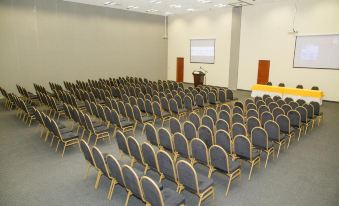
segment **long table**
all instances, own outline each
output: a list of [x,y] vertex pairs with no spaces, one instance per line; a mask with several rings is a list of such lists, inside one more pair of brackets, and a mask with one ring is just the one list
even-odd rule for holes
[[274,96],[279,96],[283,98],[289,97],[296,101],[296,100],[301,99],[305,100],[308,104],[312,101],[318,102],[318,103],[322,104],[322,100],[324,96],[324,92],[320,90],[312,90],[306,89],[290,88],[286,87],[272,86],[256,84],[252,86],[252,91],[251,96],[254,97],[261,96],[261,97],[266,94],[267,94],[273,97]]

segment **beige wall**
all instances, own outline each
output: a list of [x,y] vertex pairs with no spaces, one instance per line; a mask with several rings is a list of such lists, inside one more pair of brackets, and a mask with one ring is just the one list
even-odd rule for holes
[[[281,82],[285,82],[286,86],[293,87],[300,83],[309,88],[313,85],[318,85],[325,93],[325,99],[330,100],[339,101],[339,70],[305,69],[293,69],[293,57],[295,40],[295,36],[287,34],[292,28],[293,15],[295,10],[294,5],[294,1],[288,0],[286,1],[280,1],[258,5],[250,7],[244,7],[242,11],[242,22],[240,48],[240,62],[239,69],[238,88],[243,89],[250,89],[252,85],[256,83],[257,77],[258,59],[267,59],[271,60],[270,75],[270,80],[275,84]],[[339,33],[339,0],[298,0],[298,11],[296,17],[295,26],[300,34],[316,34]]]
[[31,89],[33,81],[47,86],[49,81],[62,83],[63,80],[73,81],[77,79],[82,79],[106,77],[113,77],[129,75],[146,77],[152,79],[166,79],[167,55],[167,41],[162,39],[164,32],[164,17],[137,13],[67,2],[60,0],[0,0],[0,85],[12,91],[16,91],[15,84],[17,83]]
[[[224,9],[219,9],[211,11],[191,13],[187,14],[171,16],[169,17],[168,34],[168,79],[175,80],[176,78],[176,57],[185,57],[184,72],[184,81],[193,83],[193,78],[192,74],[193,70],[197,69],[201,66],[208,71],[207,78],[207,84],[222,86],[228,86],[230,49],[231,33],[232,11],[231,7]],[[196,39],[212,38],[216,39],[215,46],[215,64],[208,64],[190,63],[190,39]]]

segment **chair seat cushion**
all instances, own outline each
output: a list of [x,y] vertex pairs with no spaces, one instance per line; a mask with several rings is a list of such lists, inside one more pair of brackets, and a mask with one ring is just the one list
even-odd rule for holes
[[98,126],[100,127],[96,127],[94,128],[96,133],[99,133],[106,132],[110,129],[105,126]]
[[143,116],[142,119],[143,123],[144,122],[152,121],[153,119],[153,117],[149,116]]
[[227,172],[231,173],[240,168],[241,166],[241,164],[238,160],[232,161],[233,160],[229,161],[230,165],[229,166],[229,170],[231,170]]
[[183,109],[179,109],[179,113],[183,113],[187,112],[187,109],[185,108],[181,108]]
[[185,199],[182,195],[171,189],[167,188],[166,188],[161,191],[163,198],[163,200],[166,206],[176,206],[183,205],[185,203]]
[[[143,171],[142,171],[138,169],[133,168],[135,172],[139,178],[139,179],[143,176],[145,176]],[[157,185],[160,190],[164,189],[163,188],[163,187],[162,183],[157,180],[155,180],[155,179],[151,177],[146,175],[148,177],[152,179],[153,181],[154,179],[154,181]]]
[[134,122],[127,120],[126,121],[122,121],[120,122],[122,127],[126,127],[134,125]]
[[212,179],[208,179],[206,176],[200,175],[198,173],[198,180],[199,188],[199,192],[203,192],[214,184]]
[[66,133],[73,132],[72,129],[68,128],[62,128],[58,130],[61,132],[59,133],[65,134]]
[[74,132],[68,132],[70,133],[66,133],[62,135],[63,139],[65,140],[69,140],[78,138],[78,134]]
[[85,105],[85,103],[81,101],[77,101],[76,103],[78,107],[84,107]]
[[161,115],[163,116],[161,117],[166,117],[172,115],[170,113],[166,111],[162,111]]

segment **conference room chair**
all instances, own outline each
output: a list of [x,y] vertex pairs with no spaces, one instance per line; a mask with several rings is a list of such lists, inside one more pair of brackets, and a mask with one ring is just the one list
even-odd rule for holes
[[304,104],[303,106],[307,111],[307,115],[309,116],[307,116],[310,121],[312,121],[312,128],[313,130],[314,126],[316,120],[316,116],[314,114],[314,106],[313,108],[312,104]]
[[292,111],[289,111],[287,115],[290,120],[290,124],[292,128],[295,128],[293,129],[298,130],[298,141],[299,141],[301,134],[302,130],[305,129],[302,123],[301,122],[301,116],[299,112],[295,110],[290,110]]
[[155,115],[153,109],[152,102],[150,100],[146,100],[145,103],[145,112],[144,112],[146,115],[151,117],[155,119]]
[[294,101],[291,97],[287,97],[283,100],[287,103],[285,104],[288,104],[293,101]]
[[[98,189],[102,175],[104,176],[111,181],[112,179],[108,170],[105,159],[101,151],[95,146],[92,149],[92,153],[95,166],[97,170],[97,175],[95,185],[95,189]],[[108,192],[109,194],[109,191]]]
[[95,138],[94,145],[96,145],[97,141],[97,140],[101,139],[108,138],[109,141],[111,141],[110,139],[109,132],[109,128],[106,127],[108,126],[102,125],[103,126],[94,127],[91,119],[88,114],[85,114],[85,119],[87,127],[87,128],[89,131],[89,136],[87,141],[90,142],[92,134]]
[[228,132],[230,131],[230,127],[228,123],[224,120],[222,119],[218,119],[215,125],[215,129],[216,131],[221,130],[227,131]]
[[91,150],[86,141],[82,140],[80,140],[79,145],[81,151],[86,161],[88,166],[87,167],[86,173],[85,175],[85,179],[87,179],[91,167],[96,168],[95,165],[93,157]]
[[204,142],[200,139],[199,138],[195,138],[190,142],[191,154],[191,163],[193,166],[197,163],[198,163],[208,168],[209,168],[210,164],[210,161],[208,152],[208,148]]
[[157,205],[158,206],[163,206],[167,205],[176,206],[184,205],[185,203],[185,198],[180,194],[175,191],[168,188],[163,188],[165,189],[160,190],[156,183],[150,178],[146,176],[142,176],[140,180],[145,201],[147,206]]
[[119,116],[120,114],[123,118],[127,118],[128,117],[127,114],[125,106],[125,103],[123,101],[119,101],[117,102],[118,106],[118,110],[117,111],[119,112]]
[[185,158],[191,160],[191,153],[189,147],[189,142],[186,138],[182,133],[175,133],[173,137],[174,146],[176,151],[180,157]]
[[102,124],[103,124],[107,127],[109,126],[109,122],[107,116],[106,118],[106,114],[109,115],[111,115],[110,110],[107,106],[103,105],[105,106],[103,106],[99,104],[98,106],[97,104],[97,108],[99,116],[100,119]]
[[246,111],[248,112],[250,110],[257,110],[257,106],[253,103],[248,103],[246,106]]
[[51,120],[51,129],[54,135],[58,140],[57,146],[56,149],[57,152],[58,148],[58,147],[61,142],[63,145],[62,156],[63,158],[66,147],[73,146],[71,145],[78,144],[79,142],[79,137],[77,133],[73,132],[69,132],[61,133],[58,127],[56,122],[52,119]]
[[184,160],[181,160],[176,163],[176,167],[178,172],[178,178],[180,185],[178,192],[181,193],[184,189],[189,191],[196,195],[199,199],[198,206],[200,206],[202,202],[211,196],[212,196],[214,202],[214,189],[213,184],[214,186],[213,180],[209,179],[205,176],[201,175],[198,175],[196,171],[192,165],[188,162]]
[[223,119],[224,120],[230,125],[231,124],[231,120],[230,113],[224,110],[221,110],[218,115],[219,119]]
[[295,102],[297,102],[299,106],[304,106],[302,105],[306,104],[306,101],[302,99],[299,99]]
[[254,103],[256,104],[260,99],[262,102],[263,98],[259,96],[256,96],[254,99]]
[[245,105],[247,109],[248,105],[249,104],[255,104],[254,100],[252,98],[247,98],[245,101]]
[[178,108],[179,109],[183,109],[184,108],[183,104],[183,100],[179,94],[175,94],[177,95],[174,95],[174,98],[177,104]]
[[233,157],[233,145],[232,140],[230,134],[226,131],[222,130],[218,130],[216,133],[215,139],[215,145],[218,145],[224,149],[227,153],[232,155]]
[[95,102],[90,102],[90,106],[92,113],[91,115],[97,119],[101,119],[100,118],[97,106]]
[[280,130],[280,132],[287,136],[288,138],[287,149],[288,149],[292,138],[295,137],[295,130],[294,128],[290,126],[290,119],[285,115],[280,115],[276,118],[276,122],[278,123]]
[[180,97],[182,101],[182,103],[184,103],[184,99],[186,95],[186,93],[182,90],[184,89],[179,88],[178,93],[178,94]]
[[127,206],[130,198],[132,195],[144,202],[145,202],[143,195],[142,190],[140,183],[139,178],[137,174],[133,169],[133,168],[127,165],[123,165],[125,166],[122,166],[122,171],[124,183],[125,187],[127,191],[127,195],[125,203],[125,206]]
[[296,88],[301,89],[303,89],[303,85],[299,84],[296,86]]
[[311,90],[319,90],[319,87],[317,86],[312,86]]
[[277,101],[283,99],[281,97],[276,95],[276,96],[273,97],[273,99],[276,103]]
[[214,125],[214,122],[212,118],[210,116],[204,115],[201,120],[202,124],[203,125],[209,128],[212,132],[213,135],[215,131]]
[[206,111],[206,115],[207,115],[212,118],[214,124],[215,124],[218,118],[217,115],[217,111],[213,108],[208,108]]
[[196,106],[198,106],[201,110],[202,108],[203,114],[205,114],[205,112],[206,108],[210,105],[206,103],[205,102],[204,98],[201,94],[197,94],[195,97],[196,102]]
[[161,106],[163,110],[171,114],[172,112],[170,108],[170,106],[167,98],[163,97],[161,99]]
[[139,97],[137,100],[137,104],[139,108],[142,113],[146,113],[146,108],[144,99]]
[[208,95],[208,103],[213,106],[213,107],[218,108],[218,106],[220,103],[220,101],[218,101],[216,93],[216,91],[214,92],[209,92]]
[[274,102],[274,100],[270,97],[269,97],[264,100],[266,105],[270,105],[269,104]]
[[271,112],[273,112],[274,109],[279,107],[279,106],[276,102],[272,102],[268,104],[268,106]]
[[277,156],[278,159],[279,155],[281,149],[281,146],[286,145],[286,140],[287,136],[283,135],[281,135],[279,124],[272,120],[270,120],[265,123],[264,128],[267,134],[269,140],[273,141],[274,143],[278,145]]
[[255,103],[258,109],[262,106],[266,106],[266,104],[263,100],[259,100]]
[[124,179],[123,180],[123,175],[120,163],[113,155],[110,154],[106,156],[106,163],[109,174],[109,175],[111,178],[111,182],[107,198],[110,200],[111,200],[114,190],[114,189],[117,184],[124,188],[125,188]]
[[193,112],[189,114],[188,118],[190,121],[191,122],[194,124],[195,128],[199,128],[201,124],[201,120],[199,115],[197,113]]
[[130,135],[127,139],[127,142],[130,153],[131,161],[131,167],[133,167],[135,163],[140,163],[141,165],[145,165],[144,162],[143,157],[141,153],[140,145],[139,144],[135,138],[131,136]]
[[225,111],[229,113],[230,114],[231,113],[231,109],[229,105],[227,104],[221,104],[220,109],[220,111]]
[[278,99],[276,102],[279,106],[280,107],[281,107],[285,104],[287,103],[283,100],[282,99]]
[[169,121],[170,130],[171,134],[174,134],[178,132],[181,133],[182,131],[181,125],[180,121],[176,118],[175,117],[171,117]]
[[[165,110],[163,112],[160,105],[160,103],[154,101],[152,104],[153,110],[156,118],[160,119],[161,121],[161,125],[164,126],[164,122],[167,120],[168,122],[171,117],[171,113]],[[155,118],[154,122],[156,120]]]
[[144,175],[146,175],[149,170],[151,170],[157,173],[158,173],[159,169],[158,170],[158,165],[157,161],[156,154],[153,148],[149,143],[145,142],[141,145],[142,158],[143,157],[145,167],[144,168]]
[[[247,111],[246,115],[247,119],[251,117],[254,117],[259,118],[259,115],[256,109],[247,109]],[[250,105],[254,105],[256,107],[254,104],[248,104]]]
[[204,125],[201,125],[198,129],[198,138],[202,140],[206,145],[208,148],[212,145],[214,144],[213,132],[212,132],[210,128]]
[[262,127],[258,126],[260,127],[255,127],[251,132],[251,141],[254,147],[258,149],[266,154],[265,167],[266,168],[270,156],[272,153],[272,157],[274,160],[274,151],[275,153],[274,147],[274,143],[268,139],[268,135],[266,131]]
[[289,104],[285,104],[280,107],[284,110],[284,112],[286,116],[291,109],[292,111],[292,108]]
[[239,101],[235,101],[234,103],[233,114],[234,112],[234,108],[238,108],[236,107],[241,108],[242,112],[244,109],[245,108],[243,103]]
[[233,93],[232,90],[228,89],[226,91],[226,96],[228,101],[233,101],[238,99],[236,98],[235,98]]
[[192,102],[191,96],[190,98],[187,94],[183,99],[184,101],[184,105],[186,109],[188,112],[192,112],[199,109],[198,107],[193,105],[193,100]]
[[224,89],[219,89],[218,92],[219,99],[220,103],[223,103],[221,104],[228,102],[226,95],[226,93]]
[[267,82],[266,85],[271,86],[272,86],[272,82]]
[[275,120],[279,115],[284,114],[285,114],[285,112],[282,108],[278,107],[277,107],[272,110],[272,114],[273,114]]
[[124,132],[132,131],[133,133],[134,134],[136,126],[135,122],[128,120],[121,120],[119,115],[118,114],[116,110],[112,110],[111,113],[111,115],[112,119],[110,120],[111,124],[116,126],[115,129],[116,130]]
[[323,112],[320,111],[320,104],[318,102],[312,101],[309,103],[313,106],[314,110],[314,115],[317,117],[318,121],[318,126],[319,126],[323,118]]
[[169,152],[174,155],[174,160],[176,160],[177,155],[175,153],[175,148],[173,143],[173,139],[170,133],[167,129],[163,127],[158,130],[159,144],[160,149],[165,150]]
[[309,126],[312,125],[312,119],[311,121],[308,117],[308,113],[305,107],[301,106],[299,106],[294,110],[298,111],[301,117],[301,123],[303,124],[304,128],[304,132],[305,136],[307,132]]
[[260,116],[265,112],[271,112],[268,106],[264,105],[263,105],[259,107],[258,106],[258,111]]
[[216,171],[223,173],[227,176],[228,180],[227,188],[225,194],[226,197],[228,194],[231,182],[237,178],[238,176],[240,180],[241,174],[241,163],[237,160],[232,160],[232,159],[223,148],[218,145],[214,145],[209,149],[210,161],[210,170],[208,178],[209,177],[210,178],[212,174]]
[[128,155],[126,156],[130,157],[130,151],[128,145],[127,139],[123,132],[121,131],[116,131],[115,136],[115,137],[117,144],[120,156],[120,160],[121,159],[123,155]]
[[185,121],[183,125],[183,131],[186,139],[190,142],[192,139],[197,138],[197,130],[194,124],[190,121]]
[[270,95],[266,94],[264,94],[262,98],[263,102],[264,101],[268,98],[270,98]]
[[[127,94],[125,93],[123,94],[122,95],[122,101],[125,103],[129,103],[129,98]],[[128,91],[127,89],[126,91]]]
[[245,124],[245,120],[243,116],[241,114],[235,113],[237,114],[233,114],[232,118],[231,121],[232,119],[232,124],[237,123]]
[[285,87],[285,84],[283,83],[279,83],[278,86],[281,87]]
[[127,99],[129,100],[128,103],[130,103],[131,106],[138,105],[138,104],[137,100],[135,96],[131,96]]
[[133,115],[137,123],[136,122],[135,130],[137,125],[137,124],[141,124],[142,126],[142,133],[143,133],[145,128],[145,124],[150,122],[154,124],[154,118],[150,116],[142,116],[141,112],[138,106],[134,105],[133,108]]
[[248,180],[250,180],[252,173],[253,168],[256,164],[260,169],[260,155],[259,151],[254,148],[250,140],[250,139],[245,136],[241,135],[239,135],[234,138],[233,149],[234,153],[241,159],[249,163],[250,165],[250,172],[248,178]]
[[146,140],[151,144],[157,146],[159,146],[159,140],[157,134],[157,132],[154,126],[152,125],[154,124],[146,123],[145,126],[145,130]]
[[179,187],[179,185],[177,175],[177,173],[174,162],[176,162],[176,161],[172,159],[170,155],[165,151],[161,150],[159,150],[156,155],[157,157],[158,167],[160,175],[160,179],[159,182],[163,182],[161,181],[165,178],[173,182],[177,185],[177,191]]
[[233,140],[236,136],[240,135],[247,136],[247,130],[245,126],[241,123],[233,123],[231,127],[231,132],[232,138]]
[[289,102],[289,104],[294,111],[299,105],[297,102],[294,101],[290,101],[292,102]]
[[253,128],[254,129],[256,127],[260,127],[261,125],[260,120],[258,118],[254,117],[251,117],[247,119],[247,125],[246,123],[247,129],[247,134],[251,134]]

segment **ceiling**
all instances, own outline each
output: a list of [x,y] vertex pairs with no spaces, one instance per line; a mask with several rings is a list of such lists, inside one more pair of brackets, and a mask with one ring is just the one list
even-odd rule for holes
[[243,6],[249,6],[264,2],[275,1],[279,0],[64,0],[67,1],[86,4],[112,8],[126,10],[136,12],[148,13],[152,14],[165,16],[192,12],[224,8],[224,7]]

